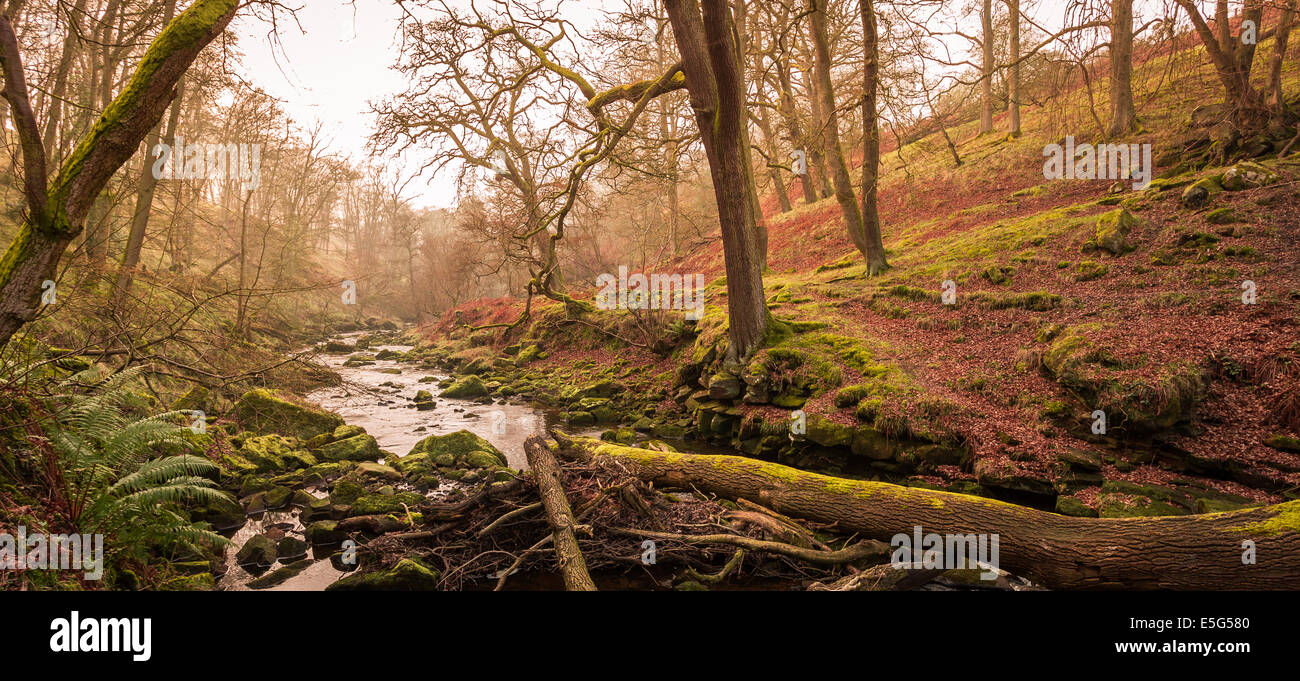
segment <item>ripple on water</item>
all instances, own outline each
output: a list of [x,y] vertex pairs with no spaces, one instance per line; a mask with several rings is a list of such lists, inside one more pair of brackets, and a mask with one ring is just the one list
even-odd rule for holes
[[[437,382],[420,382],[421,378],[432,377],[439,381],[448,377],[445,373],[391,360],[360,367],[344,367],[348,355],[326,355],[322,361],[344,379],[343,385],[321,389],[308,395],[310,400],[340,415],[348,424],[362,427],[377,440],[381,449],[403,456],[425,437],[467,430],[489,441],[506,455],[509,465],[517,469],[527,468],[522,442],[532,435],[545,432],[546,427],[559,424],[558,415],[529,404],[509,401],[486,404],[435,397],[436,407],[425,412],[414,408],[413,397],[421,389],[437,395]],[[411,346],[373,346],[365,352],[374,353],[385,349],[401,352],[409,350]],[[384,373],[394,369],[400,370],[400,374]]]

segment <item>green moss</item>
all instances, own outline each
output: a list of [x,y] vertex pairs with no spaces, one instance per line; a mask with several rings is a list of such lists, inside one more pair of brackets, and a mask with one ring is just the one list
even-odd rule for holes
[[315,451],[320,460],[328,462],[334,462],[351,461],[355,462],[368,461],[376,461],[383,456],[375,439],[369,435],[361,434],[324,445]]
[[449,455],[458,460],[462,460],[472,452],[485,452],[491,454],[496,460],[499,465],[507,465],[506,457],[488,441],[466,430],[461,430],[450,434],[430,436],[417,443],[407,456],[422,452],[426,453],[435,459],[443,455]]
[[1084,244],[1084,250],[1105,250],[1117,256],[1134,249],[1128,242],[1127,238],[1132,229],[1140,225],[1140,221],[1125,208],[1120,208],[1101,215],[1097,220],[1093,237]]
[[[1255,536],[1276,536],[1284,534],[1300,533],[1300,500],[1288,502],[1272,507],[1276,511],[1270,518],[1238,527],[1232,530],[1245,534]],[[1245,511],[1241,513],[1248,513],[1256,511]]]
[[1075,276],[1075,280],[1080,282],[1096,280],[1107,275],[1109,271],[1108,265],[1088,260],[1079,262],[1076,267]]
[[327,587],[326,591],[432,591],[438,588],[440,574],[416,558],[404,558],[387,570],[351,575],[343,578]]
[[265,389],[258,389],[247,392],[234,405],[234,418],[241,427],[252,432],[267,434],[274,433],[306,441],[320,434],[331,433],[345,422],[338,415],[298,405],[282,399]]
[[245,439],[239,450],[239,455],[245,460],[251,463],[261,472],[275,472],[306,468],[316,465],[317,461],[315,457],[302,448],[298,439],[274,435],[256,436]]
[[468,399],[487,395],[489,392],[482,379],[475,375],[471,374],[463,377],[457,380],[450,386],[441,392],[441,397],[455,399]]
[[1296,453],[1300,453],[1300,438],[1290,436],[1283,434],[1277,434],[1268,438],[1265,442],[1266,445],[1275,449]]

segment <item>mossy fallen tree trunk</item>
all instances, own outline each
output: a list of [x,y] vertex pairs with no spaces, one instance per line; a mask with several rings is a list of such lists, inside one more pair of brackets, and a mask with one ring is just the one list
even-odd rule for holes
[[1053,589],[1077,589],[1287,590],[1300,589],[1300,501],[1230,512],[1188,516],[1102,519],[1063,516],[981,497],[826,476],[749,458],[650,451],[555,433],[563,457],[576,460],[609,459],[634,476],[663,485],[690,487],[728,498],[751,500],[784,514],[836,525],[840,531],[886,541],[899,534],[911,535],[915,526],[940,535],[997,534],[1000,548],[999,567]]

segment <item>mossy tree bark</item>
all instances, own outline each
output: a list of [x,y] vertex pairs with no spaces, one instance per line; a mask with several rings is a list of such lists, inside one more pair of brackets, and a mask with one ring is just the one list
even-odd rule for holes
[[[1145,518],[1090,519],[1063,516],[985,498],[874,482],[836,478],[742,457],[667,453],[621,446],[558,434],[561,456],[582,460],[604,457],[617,461],[629,473],[656,484],[690,487],[729,498],[752,500],[780,513],[835,525],[840,531],[858,533],[867,538],[887,541],[897,534],[911,534],[915,525],[926,533],[999,535],[1000,568],[1055,589],[1230,589],[1275,590],[1300,588],[1295,566],[1300,563],[1300,501],[1236,511],[1201,515]],[[1255,564],[1242,564],[1246,541],[1253,542]]]
[[21,57],[9,17],[0,17],[0,64],[5,76],[4,95],[14,112],[24,158],[24,191],[27,202],[25,220],[0,261],[0,348],[38,312],[43,282],[54,279],[57,265],[68,245],[83,229],[88,210],[113,175],[134,154],[150,131],[156,126],[175,95],[176,85],[201,50],[225,29],[239,6],[238,0],[198,0],[171,22],[150,45],[129,84],[106,108],[99,119],[64,162],[52,181],[46,178],[46,154],[28,98]]
[[1008,87],[1009,133],[1014,139],[1022,135],[1021,125],[1020,96],[1020,59],[1021,51],[1020,28],[1020,0],[1007,0],[1009,28],[1008,50],[1010,63],[1008,69],[1007,79]]
[[725,0],[704,0],[702,5],[694,0],[667,0],[665,4],[681,58],[687,87],[709,163],[722,232],[728,299],[729,344],[728,358],[740,362],[760,346],[770,323],[762,282],[763,238],[755,211],[753,172],[747,147],[745,89],[731,12]]

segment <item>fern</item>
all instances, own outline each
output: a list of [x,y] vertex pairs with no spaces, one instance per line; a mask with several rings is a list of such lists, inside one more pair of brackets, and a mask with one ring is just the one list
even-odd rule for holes
[[[75,375],[59,386],[58,394],[49,400],[49,411],[57,415],[45,429],[60,468],[64,499],[77,500],[68,519],[78,532],[103,534],[109,554],[147,561],[151,550],[179,550],[204,553],[204,548],[224,546],[229,540],[190,521],[185,507],[237,503],[206,476],[217,473],[218,467],[203,457],[193,455],[195,447],[182,424],[184,413],[172,412],[136,419],[128,411],[135,398],[130,389],[141,369],[130,369],[105,378],[92,371]],[[163,455],[175,451],[186,452],[179,455]]]

